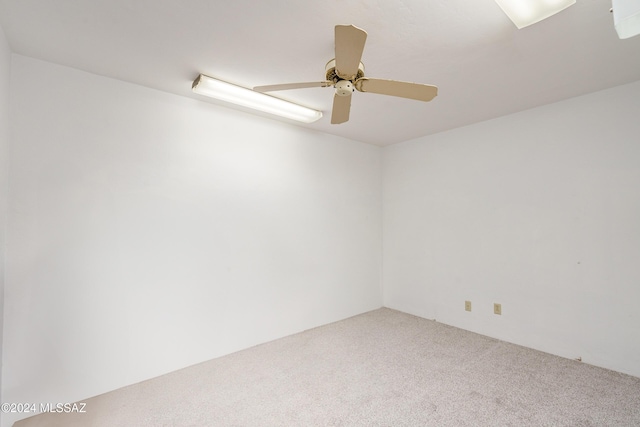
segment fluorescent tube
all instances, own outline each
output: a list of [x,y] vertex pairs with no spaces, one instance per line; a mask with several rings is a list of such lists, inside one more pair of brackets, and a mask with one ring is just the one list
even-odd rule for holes
[[322,116],[322,112],[302,106],[271,96],[200,74],[193,83],[192,88],[194,92],[199,94],[253,109],[306,123],[310,123],[319,120]]
[[576,3],[576,0],[495,0],[496,2],[519,29],[526,27],[545,19],[559,12]]

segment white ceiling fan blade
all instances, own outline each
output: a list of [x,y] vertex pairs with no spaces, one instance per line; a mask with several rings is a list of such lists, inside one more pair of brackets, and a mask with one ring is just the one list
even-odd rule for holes
[[435,86],[423,84],[389,80],[369,78],[364,77],[359,79],[355,83],[355,88],[359,91],[406,98],[427,102],[432,100],[438,94],[438,88]]
[[334,98],[332,111],[331,124],[338,124],[346,122],[349,120],[351,101],[352,95],[344,96],[340,96],[335,93]]
[[366,31],[352,25],[337,25],[335,28],[335,54],[336,74],[341,78],[351,80],[357,75],[367,36]]
[[321,82],[309,82],[297,83],[281,84],[271,85],[257,86],[253,88],[254,91],[261,92],[266,92],[286,90],[295,89],[310,88],[315,87],[329,87],[333,85],[333,82],[329,81],[325,81]]

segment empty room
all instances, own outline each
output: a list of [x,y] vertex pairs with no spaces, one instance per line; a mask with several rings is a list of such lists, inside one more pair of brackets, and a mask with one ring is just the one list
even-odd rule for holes
[[640,0],[388,0],[305,1],[123,0],[0,0],[0,426],[640,426]]

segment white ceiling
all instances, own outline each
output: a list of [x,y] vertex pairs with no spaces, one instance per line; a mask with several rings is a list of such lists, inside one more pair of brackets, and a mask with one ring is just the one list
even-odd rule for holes
[[14,53],[50,61],[94,73],[193,98],[203,99],[191,92],[192,79],[202,73],[248,87],[270,84],[324,80],[324,64],[333,57],[335,24],[353,24],[367,30],[368,38],[363,57],[367,76],[438,85],[440,95],[429,103],[358,92],[354,93],[350,122],[338,125],[329,124],[333,95],[331,88],[317,88],[277,92],[277,96],[324,111],[322,120],[304,127],[378,145],[387,145],[527,109],[640,79],[640,36],[625,40],[618,39],[613,26],[610,0],[580,0],[560,14],[518,31],[493,0],[328,0],[321,2],[306,0],[0,0],[0,22]]

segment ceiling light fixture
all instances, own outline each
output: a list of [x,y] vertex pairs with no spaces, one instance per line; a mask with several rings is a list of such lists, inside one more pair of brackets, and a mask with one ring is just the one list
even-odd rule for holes
[[521,29],[545,19],[559,12],[576,3],[576,0],[495,0],[509,18],[511,19],[518,29]]
[[201,74],[193,82],[192,88],[194,92],[206,96],[245,107],[276,115],[290,119],[306,123],[310,123],[319,120],[322,116],[322,112],[315,110],[239,86],[229,83]]
[[614,19],[614,25],[620,39],[626,39],[640,34],[640,0],[613,0],[612,4]]

